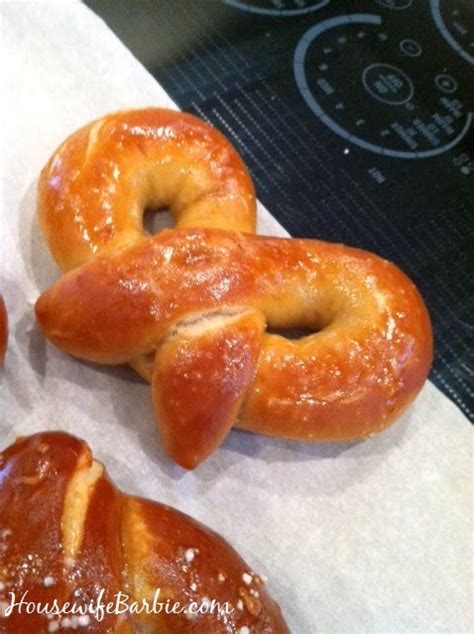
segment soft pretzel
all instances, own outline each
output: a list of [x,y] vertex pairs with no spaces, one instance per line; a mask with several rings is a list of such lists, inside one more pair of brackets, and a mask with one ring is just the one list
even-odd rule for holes
[[2,367],[4,360],[6,352],[8,340],[8,324],[7,313],[3,298],[0,293],[0,368]]
[[[113,113],[87,125],[67,138],[54,153],[43,170],[38,184],[38,211],[41,226],[53,256],[64,272],[76,267],[101,252],[122,247],[143,239],[143,214],[146,209],[170,208],[178,228],[196,227],[219,228],[255,233],[256,221],[256,200],[252,180],[239,155],[220,132],[192,115],[158,107]],[[130,365],[145,378],[149,372],[147,358],[140,356],[129,360]]]
[[[222,538],[191,518],[167,506],[121,493],[108,478],[102,464],[94,460],[88,446],[82,441],[64,433],[46,432],[18,440],[0,455],[0,630],[6,634],[38,634],[72,629],[94,633],[122,633],[143,632],[161,634],[289,634],[278,605],[269,597],[263,581]],[[48,618],[37,606],[52,605],[56,599],[59,612],[67,602],[77,607],[75,615],[64,613]],[[146,601],[155,606],[151,614],[133,612],[133,603],[143,608]],[[172,606],[177,602],[176,613],[159,612],[158,602]],[[7,609],[22,598],[33,606],[28,614],[26,606]],[[97,607],[111,602],[111,614],[101,614]],[[92,611],[82,615],[78,612],[90,606]]]
[[[37,300],[36,315],[42,331],[57,347],[80,358],[115,365],[141,354],[154,353],[152,387],[155,410],[167,451],[179,464],[192,469],[218,445],[233,424],[255,432],[299,440],[332,441],[362,438],[384,428],[413,400],[427,376],[432,358],[432,339],[429,315],[414,285],[396,266],[368,252],[318,241],[262,237],[218,230],[184,230],[172,229],[128,247],[101,256],[63,276]],[[275,328],[307,327],[316,333],[296,341],[265,332],[266,325]]]

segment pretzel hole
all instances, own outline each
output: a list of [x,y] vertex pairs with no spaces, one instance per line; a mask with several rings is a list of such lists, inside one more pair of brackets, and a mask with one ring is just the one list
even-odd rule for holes
[[291,340],[296,340],[305,338],[314,334],[320,330],[318,327],[318,329],[302,327],[289,328],[285,328],[267,327],[266,332],[268,334],[278,335],[284,338]]
[[149,237],[158,233],[163,229],[172,228],[175,226],[175,218],[170,208],[165,206],[147,206],[144,211],[142,225],[143,223],[143,231],[145,235]]

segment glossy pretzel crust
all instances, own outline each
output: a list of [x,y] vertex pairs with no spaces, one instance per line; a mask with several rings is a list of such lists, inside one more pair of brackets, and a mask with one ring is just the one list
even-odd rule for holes
[[[56,599],[61,606],[67,601],[86,606],[97,600],[100,590],[104,588],[103,602],[116,601],[115,596],[119,591],[129,596],[128,605],[147,599],[152,605],[156,590],[160,589],[159,602],[178,602],[184,607],[194,600],[200,606],[205,599],[227,602],[232,611],[229,615],[206,614],[191,617],[181,614],[105,615],[101,623],[92,615],[87,625],[77,627],[77,631],[95,633],[222,634],[250,631],[256,634],[289,634],[278,606],[269,596],[262,581],[221,537],[191,518],[167,506],[121,493],[109,479],[102,465],[93,460],[90,450],[83,441],[63,433],[46,432],[20,439],[0,454],[0,608],[10,603],[9,592],[15,592],[17,601],[27,592],[27,601],[44,604]],[[21,614],[16,610],[7,618],[0,618],[0,630],[6,634],[39,634],[56,631],[50,622],[62,625],[62,618],[47,619],[42,613],[25,614],[25,608]]]
[[6,308],[2,297],[0,294],[0,368],[2,367],[4,360],[6,352],[8,341],[8,321]]

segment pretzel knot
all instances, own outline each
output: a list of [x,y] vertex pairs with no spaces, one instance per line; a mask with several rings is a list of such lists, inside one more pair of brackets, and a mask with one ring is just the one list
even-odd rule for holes
[[[68,272],[37,300],[36,316],[45,335],[62,350],[85,359],[107,364],[133,363],[151,383],[154,408],[165,447],[171,457],[185,468],[193,468],[221,443],[233,425],[262,434],[306,441],[339,441],[365,437],[388,426],[416,396],[428,374],[432,358],[432,336],[429,315],[415,286],[396,266],[372,254],[349,247],[312,240],[284,239],[251,235],[255,220],[255,200],[251,181],[239,157],[219,133],[188,114],[151,109],[111,115],[75,133],[57,151],[43,171],[39,185],[39,210],[42,226],[55,260]],[[146,238],[140,229],[143,210],[150,204],[171,206],[177,227]],[[266,332],[266,328],[303,328],[313,331],[309,336],[294,340]]]

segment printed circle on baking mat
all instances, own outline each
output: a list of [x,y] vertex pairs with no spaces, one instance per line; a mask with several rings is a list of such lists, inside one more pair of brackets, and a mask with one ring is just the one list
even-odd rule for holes
[[457,145],[470,129],[472,117],[455,77],[451,77],[449,86],[446,78],[440,84],[437,67],[431,57],[423,55],[400,57],[400,43],[407,39],[403,36],[386,29],[381,16],[370,14],[353,14],[334,17],[316,24],[305,33],[296,47],[293,66],[295,81],[307,105],[323,124],[346,141],[372,152],[402,159],[426,158],[442,154]]

